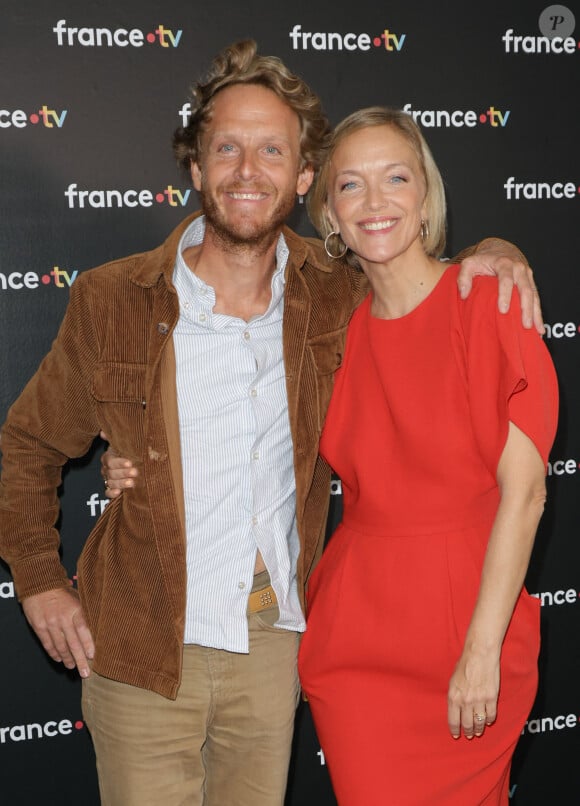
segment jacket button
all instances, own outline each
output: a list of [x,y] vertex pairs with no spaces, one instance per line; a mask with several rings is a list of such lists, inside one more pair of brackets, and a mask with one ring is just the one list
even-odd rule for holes
[[160,334],[165,335],[169,332],[169,326],[166,322],[161,322],[157,324],[157,329]]

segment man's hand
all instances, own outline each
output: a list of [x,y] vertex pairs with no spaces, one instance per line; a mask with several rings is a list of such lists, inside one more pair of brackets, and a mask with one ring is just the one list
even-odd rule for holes
[[54,661],[62,662],[67,669],[77,668],[81,677],[86,678],[91,674],[88,661],[94,657],[94,643],[89,629],[86,623],[77,592],[73,589],[58,588],[28,597],[23,600],[22,605],[26,618],[40,640],[45,650]]
[[[138,470],[132,464],[130,460],[120,457],[110,445],[101,457],[101,473],[103,477],[105,485],[105,494],[109,499],[113,499],[119,496],[123,489],[134,487],[134,480],[138,475]],[[100,436],[103,440],[108,441],[107,435],[101,431]]]
[[545,332],[539,297],[535,284],[532,271],[524,255],[515,245],[498,238],[489,238],[482,241],[475,247],[475,251],[467,250],[455,259],[461,262],[461,270],[458,277],[458,281],[461,297],[466,298],[470,293],[474,275],[493,275],[498,277],[499,286],[498,299],[498,307],[501,313],[508,312],[514,284],[518,288],[522,312],[522,322],[525,328],[535,327],[541,336]]

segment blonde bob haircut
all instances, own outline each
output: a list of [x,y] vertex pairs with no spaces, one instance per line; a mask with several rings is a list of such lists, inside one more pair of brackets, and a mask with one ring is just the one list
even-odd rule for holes
[[[446,231],[446,206],[444,188],[442,178],[429,148],[419,128],[410,115],[400,110],[387,107],[376,106],[361,109],[344,118],[332,132],[322,165],[307,197],[307,205],[310,218],[323,239],[334,229],[327,214],[329,166],[335,150],[342,141],[357,131],[371,127],[388,126],[400,133],[416,154],[426,184],[426,193],[425,202],[427,231],[423,240],[423,248],[429,256],[440,257],[445,247]],[[345,258],[351,265],[361,267],[356,257],[349,249]]]

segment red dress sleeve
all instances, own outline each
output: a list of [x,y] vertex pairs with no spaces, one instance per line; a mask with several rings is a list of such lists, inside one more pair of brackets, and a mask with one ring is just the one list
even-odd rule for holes
[[514,291],[509,312],[505,314],[499,312],[497,306],[497,281],[493,278],[477,278],[469,298],[459,303],[466,351],[466,365],[469,402],[475,437],[486,465],[495,477],[499,460],[507,439],[508,423],[512,422],[532,440],[546,465],[555,436],[558,413],[558,388],[556,374],[552,360],[542,338],[535,330],[522,327],[519,295]]

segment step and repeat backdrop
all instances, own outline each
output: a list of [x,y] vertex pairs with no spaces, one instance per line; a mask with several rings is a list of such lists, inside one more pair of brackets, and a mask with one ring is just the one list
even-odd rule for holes
[[[580,748],[580,261],[580,187],[579,124],[580,8],[525,0],[467,5],[456,0],[441,4],[396,0],[386,4],[365,0],[340,5],[314,0],[278,4],[257,0],[191,3],[180,0],[7,1],[2,7],[0,34],[0,421],[48,349],[67,305],[69,290],[81,272],[110,259],[157,246],[180,219],[197,208],[197,196],[173,162],[170,145],[173,130],[189,118],[188,90],[221,48],[240,38],[255,37],[262,53],[278,55],[317,90],[333,123],[360,106],[387,104],[402,107],[422,125],[444,176],[449,208],[448,255],[490,234],[517,242],[534,268],[547,325],[546,340],[561,381],[561,424],[548,468],[549,499],[527,579],[529,591],[541,598],[543,638],[539,694],[516,750],[509,800],[515,806],[580,804],[579,752]],[[79,679],[49,660],[24,621],[8,568],[0,563],[0,802],[6,806],[59,805],[97,806],[99,800],[91,742],[81,716]],[[62,487],[63,560],[74,583],[76,558],[106,503],[98,466],[103,444],[97,441],[90,455],[68,467]],[[299,708],[287,806],[335,805],[322,753],[305,704]],[[341,515],[340,480],[332,488],[330,533]],[[314,234],[301,206],[290,222],[301,234]]]

